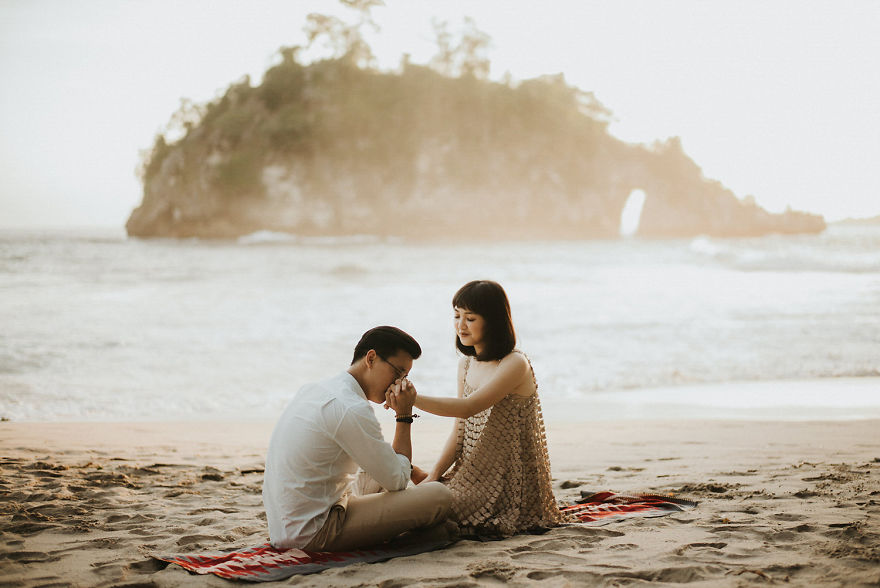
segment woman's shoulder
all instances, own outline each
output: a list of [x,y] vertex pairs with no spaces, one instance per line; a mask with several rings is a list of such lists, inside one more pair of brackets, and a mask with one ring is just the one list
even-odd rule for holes
[[518,349],[514,349],[500,360],[499,367],[508,370],[520,372],[525,372],[531,367],[528,359],[523,352]]
[[534,379],[530,362],[527,356],[519,350],[515,349],[501,360],[498,370],[503,370],[507,376],[513,387],[513,395],[520,397],[531,397],[537,391],[537,385]]
[[528,365],[529,361],[525,353],[521,349],[515,348],[502,358],[501,362],[512,362],[518,365]]

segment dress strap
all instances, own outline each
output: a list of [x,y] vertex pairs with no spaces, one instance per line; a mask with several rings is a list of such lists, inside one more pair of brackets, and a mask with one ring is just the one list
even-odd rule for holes
[[466,362],[464,367],[463,382],[466,386],[466,381],[468,372],[472,358],[471,356],[467,356],[466,358]]

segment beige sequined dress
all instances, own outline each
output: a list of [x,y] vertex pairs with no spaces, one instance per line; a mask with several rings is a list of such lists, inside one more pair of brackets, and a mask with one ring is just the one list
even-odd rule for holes
[[[452,516],[466,531],[487,534],[509,535],[539,527],[551,527],[566,520],[559,511],[552,491],[549,460],[540,402],[537,393],[527,397],[510,394],[488,409],[458,422],[458,440],[454,465],[447,484],[453,494]],[[475,391],[467,384],[467,373],[471,360],[470,356],[466,362],[464,372],[464,397]]]

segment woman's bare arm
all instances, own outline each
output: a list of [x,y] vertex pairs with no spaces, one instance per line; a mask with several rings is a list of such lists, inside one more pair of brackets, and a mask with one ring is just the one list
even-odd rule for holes
[[[530,373],[528,362],[521,353],[510,353],[502,359],[495,373],[488,381],[466,398],[462,394],[457,398],[436,397],[417,395],[415,405],[419,409],[441,416],[467,418],[489,408],[509,394],[513,390],[517,388]],[[459,378],[461,387],[463,378]]]

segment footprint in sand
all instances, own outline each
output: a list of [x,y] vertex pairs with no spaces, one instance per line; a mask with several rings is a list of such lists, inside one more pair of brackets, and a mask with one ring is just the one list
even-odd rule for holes
[[729,523],[724,525],[712,527],[707,530],[712,533],[722,538],[743,538],[751,535],[763,540],[768,533],[773,531],[768,526],[758,525],[753,526],[741,524]]
[[151,574],[164,569],[170,564],[168,563],[154,558],[150,558],[141,561],[137,561],[129,564],[125,567],[126,571],[132,571],[141,574]]
[[683,555],[687,550],[700,549],[708,549],[719,550],[727,546],[727,543],[721,542],[698,542],[685,545],[675,550],[676,555]]
[[113,486],[123,486],[129,488],[136,488],[140,487],[135,484],[124,474],[113,472],[96,472],[98,473],[88,474],[84,478],[94,486],[98,487]]
[[541,581],[558,578],[563,579],[574,585],[579,585],[590,586],[602,584],[603,576],[597,573],[581,571],[532,571],[525,576],[531,580]]
[[[157,517],[152,515],[147,515],[139,514],[134,516],[128,517],[124,515],[114,515],[108,518],[108,523],[118,522],[123,524],[116,525],[116,528],[120,530],[124,530],[132,532],[137,531],[142,531],[147,532],[148,524],[156,522]],[[117,519],[124,516],[116,522],[111,519]]]
[[57,561],[61,558],[49,553],[34,551],[20,551],[10,553],[0,554],[0,560],[5,559],[18,563],[24,564],[31,563],[45,563]]
[[605,549],[613,551],[626,551],[634,549],[638,549],[640,548],[637,544],[629,543],[621,543],[619,544],[614,544],[606,547]]
[[607,529],[584,526],[574,526],[570,527],[564,527],[561,532],[568,534],[582,536],[605,538],[612,537],[620,537],[625,535],[624,532]]
[[42,532],[42,531],[60,527],[60,525],[52,523],[24,522],[23,523],[15,524],[4,529],[7,532],[14,534],[27,536]]
[[259,540],[255,539],[256,542],[261,542],[266,527],[261,526],[257,527],[253,526],[250,527],[246,526],[240,526],[229,529],[228,534],[231,536],[239,538],[255,535],[259,536]]
[[647,570],[639,572],[609,574],[617,577],[634,578],[652,582],[673,583],[690,583],[705,580],[712,576],[717,576],[727,571],[723,568],[718,566],[685,566],[681,567],[664,568],[659,570]]
[[209,508],[199,508],[191,511],[187,514],[190,515],[202,514],[210,512],[218,512],[226,514],[234,514],[239,512],[239,509],[227,508],[211,507]]
[[551,550],[555,551],[571,549],[575,549],[579,547],[578,542],[582,543],[583,541],[568,540],[560,538],[556,538],[552,539],[544,539],[531,542],[526,546],[533,550],[536,549]]
[[109,562],[98,562],[91,564],[91,568],[102,577],[109,581],[118,580],[122,580],[125,575],[125,566],[116,561],[111,561]]
[[117,549],[124,545],[128,544],[130,540],[116,537],[103,537],[101,538],[97,538],[86,542],[86,545],[91,548],[102,549]]
[[47,471],[63,471],[68,470],[68,466],[60,464],[51,464],[47,462],[43,461],[37,461],[33,463],[23,466],[23,469],[30,470]]
[[580,565],[588,564],[589,560],[581,558],[555,553],[543,551],[538,551],[534,552],[525,552],[513,554],[511,559],[536,567],[550,567]]
[[[731,512],[738,513],[753,515],[757,515],[761,513],[759,509],[751,506],[732,510]],[[681,519],[676,519],[679,520]]]
[[161,536],[157,534],[155,529],[146,529],[139,525],[134,528],[127,529],[129,534],[135,535],[146,539],[150,537]]
[[777,544],[781,543],[785,544],[794,542],[801,538],[799,532],[787,530],[767,534],[765,537],[765,541],[775,544],[777,548],[782,547]]
[[633,467],[629,467],[625,468],[620,466],[612,466],[607,468],[607,471],[620,472],[626,471],[633,472],[639,472],[644,471],[645,468]]
[[506,583],[513,579],[518,569],[506,562],[502,561],[497,561],[486,560],[470,563],[465,567],[471,577],[478,578],[493,578]]
[[205,543],[215,543],[224,542],[225,538],[215,535],[200,535],[191,535],[182,537],[177,541],[177,545],[182,546],[193,546]]
[[806,519],[807,517],[803,515],[788,513],[777,513],[772,515],[772,519],[773,518],[780,521],[798,521]]

